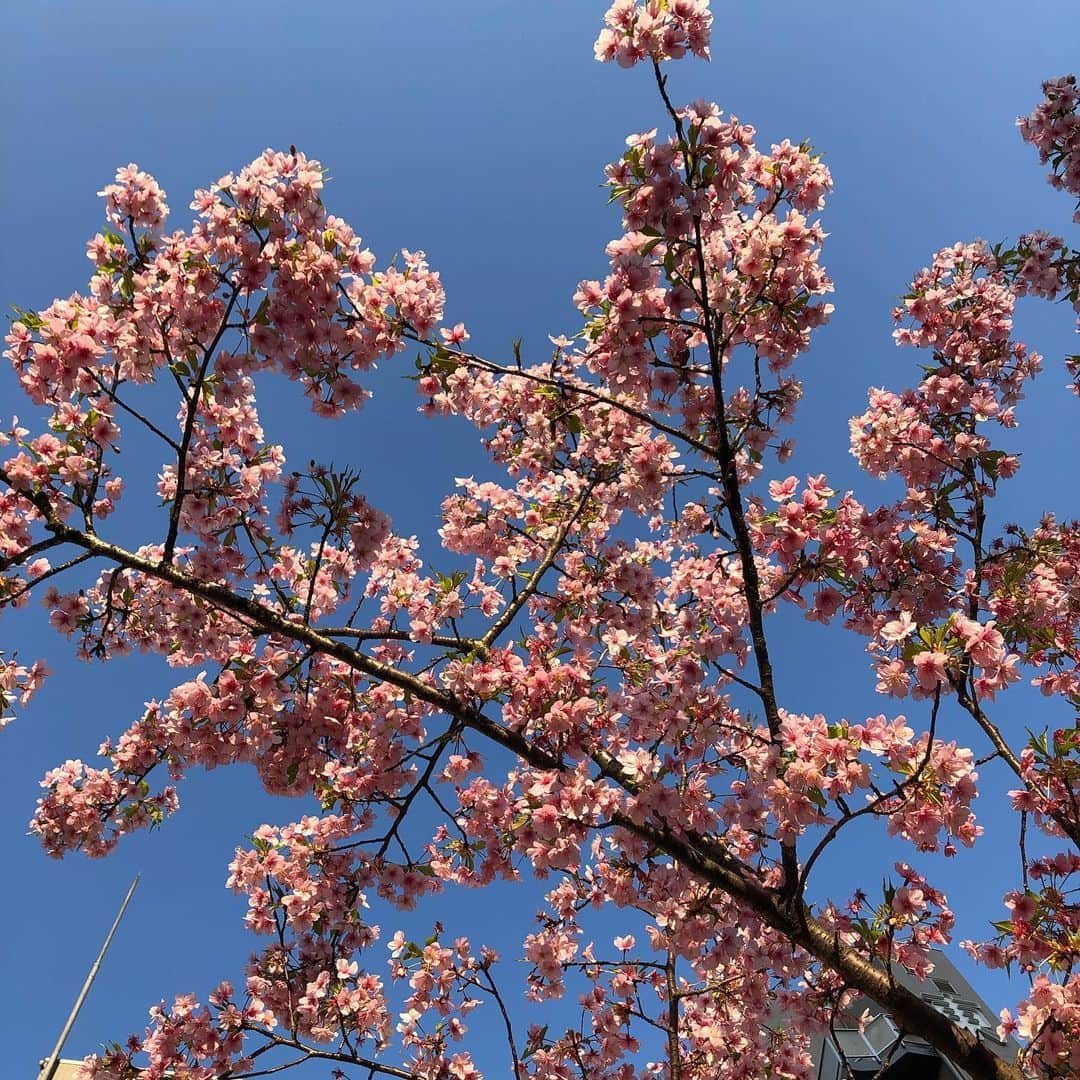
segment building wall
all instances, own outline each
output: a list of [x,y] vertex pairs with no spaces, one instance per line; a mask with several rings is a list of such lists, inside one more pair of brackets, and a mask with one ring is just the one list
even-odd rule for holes
[[[58,1064],[57,1070],[53,1075],[53,1080],[76,1080],[77,1071],[82,1064],[82,1060],[75,1060],[61,1059]],[[44,1071],[39,1075],[39,1080],[44,1080]]]

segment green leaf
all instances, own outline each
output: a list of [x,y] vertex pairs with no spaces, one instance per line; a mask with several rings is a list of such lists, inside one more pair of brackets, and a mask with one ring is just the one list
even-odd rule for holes
[[835,583],[841,585],[845,585],[849,584],[849,579],[840,568],[834,565],[827,565],[822,568],[826,576]]
[[15,305],[11,305],[11,309],[15,314],[17,321],[22,322],[30,331],[38,331],[44,324],[43,320],[35,312],[21,308]]
[[548,1029],[548,1025],[544,1025],[530,1040],[525,1050],[520,1057],[522,1061],[528,1060],[534,1053],[545,1045]]
[[1030,741],[1029,746],[1038,752],[1044,757],[1049,757],[1048,729],[1044,729],[1043,731],[1037,734],[1029,730]]

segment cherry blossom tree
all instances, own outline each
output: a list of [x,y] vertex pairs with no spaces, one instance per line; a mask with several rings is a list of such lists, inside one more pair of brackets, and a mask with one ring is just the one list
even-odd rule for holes
[[[782,436],[802,397],[798,361],[831,311],[821,218],[831,174],[809,144],[756,147],[754,129],[707,103],[677,104],[665,64],[688,53],[707,59],[712,18],[706,0],[615,0],[596,43],[596,59],[651,71],[669,126],[632,135],[606,179],[624,219],[606,278],[578,285],[581,332],[539,357],[475,355],[464,325],[445,325],[443,284],[420,251],[381,263],[323,202],[324,168],[296,150],[267,152],[193,196],[194,225],[170,232],[164,194],[152,176],[129,164],[102,193],[109,227],[89,241],[90,287],[12,322],[5,352],[30,403],[0,436],[0,608],[43,602],[53,626],[88,661],[144,650],[165,657],[182,679],[102,749],[98,766],[70,759],[47,774],[32,826],[49,855],[107,855],[129,831],[158,825],[178,808],[177,785],[191,768],[250,762],[271,793],[313,798],[321,809],[284,826],[263,825],[228,868],[260,947],[240,981],[154,1008],[146,1035],[86,1061],[93,1080],[245,1077],[308,1060],[408,1080],[476,1077],[467,1018],[481,1007],[505,1030],[507,1074],[538,1079],[810,1077],[809,1040],[857,998],[867,998],[974,1078],[1074,1077],[1080,1069],[1080,645],[1080,525],[1050,518],[998,530],[990,506],[1020,468],[994,437],[1017,424],[1019,402],[1043,358],[1012,335],[1013,306],[1024,293],[1080,304],[1080,253],[1043,232],[1018,238],[1012,249],[963,242],[934,254],[895,309],[897,344],[916,351],[912,389],[871,389],[866,412],[851,421],[851,451],[868,474],[899,478],[903,496],[882,506],[834,490],[824,475],[778,477],[793,448]],[[459,480],[442,505],[441,551],[426,553],[365,498],[358,471],[322,462],[290,472],[284,447],[264,443],[255,388],[273,373],[297,382],[317,415],[333,419],[365,403],[365,372],[410,350],[423,413],[472,423],[502,481]],[[924,979],[956,921],[943,893],[916,868],[921,854],[976,845],[978,770],[991,760],[1013,773],[1019,858],[999,862],[1004,919],[965,947],[978,962],[1026,974],[1024,998],[1000,1020],[1026,1047],[1014,1066],[895,978],[900,970]],[[865,638],[880,694],[910,701],[866,718],[807,716],[786,709],[776,689],[775,613],[785,605]],[[529,1001],[505,994],[496,952],[440,925],[421,943],[372,922],[370,905],[411,910],[448,888],[478,888],[528,873],[549,881],[542,918],[523,942]],[[1072,77],[1055,80],[1021,128],[1063,191],[1080,199],[1080,97]],[[832,897],[816,870],[857,820],[872,821],[899,853],[893,881]],[[110,515],[123,496],[124,447],[157,448],[161,510],[138,547],[110,540]],[[42,684],[45,666],[0,655],[0,724]],[[1032,734],[1003,719],[998,700],[1022,680],[1046,694],[1045,733]],[[545,1025],[543,1000],[580,993],[584,1024]],[[581,923],[588,908],[604,909],[614,940],[587,942]]]

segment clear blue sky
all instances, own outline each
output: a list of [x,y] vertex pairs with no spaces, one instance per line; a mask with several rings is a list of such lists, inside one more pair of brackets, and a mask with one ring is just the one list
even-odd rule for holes
[[[542,351],[547,335],[576,327],[569,299],[578,280],[604,273],[603,246],[618,228],[600,185],[604,163],[620,155],[625,135],[662,121],[648,73],[598,66],[590,53],[605,5],[601,0],[336,3],[7,0],[3,9],[0,303],[34,307],[86,286],[85,243],[102,225],[98,191],[129,160],[154,173],[170,194],[174,225],[189,222],[190,191],[247,162],[266,146],[296,146],[323,161],[333,178],[324,198],[386,260],[399,247],[424,248],[447,282],[450,320],[468,323],[476,350],[506,356],[511,338]],[[1012,122],[1038,99],[1040,81],[1079,65],[1080,12],[1073,0],[1017,4],[1003,1],[715,4],[714,62],[673,65],[671,90],[677,99],[709,98],[758,128],[761,142],[808,138],[825,153],[837,186],[826,212],[825,261],[836,283],[836,314],[800,367],[807,386],[792,472],[825,472],[870,502],[889,493],[857,472],[847,453],[846,419],[863,409],[867,385],[909,386],[916,357],[891,345],[890,306],[934,249],[957,240],[1006,238],[1034,228],[1068,229],[1072,206],[1049,188]],[[168,692],[170,675],[158,664],[134,659],[98,668],[71,663],[36,609],[0,622],[0,647],[49,657],[57,674],[26,714],[0,736],[0,839],[5,881],[0,904],[4,1076],[29,1077],[48,1050],[115,907],[136,869],[145,875],[132,910],[67,1050],[74,1057],[143,1027],[148,1005],[182,990],[204,994],[221,976],[237,976],[253,941],[239,929],[243,903],[223,889],[234,844],[263,821],[292,821],[300,806],[269,801],[243,768],[192,776],[182,791],[183,809],[159,834],[134,836],[108,861],[50,863],[25,832],[43,772],[68,757],[92,758],[101,740],[130,724],[144,700]],[[376,398],[363,411],[333,425],[315,422],[295,395],[274,392],[261,405],[269,439],[284,441],[295,462],[316,457],[361,465],[369,497],[392,514],[397,530],[432,539],[438,502],[458,476],[485,468],[468,429],[417,419],[413,389],[391,366],[375,380]],[[1075,515],[1076,402],[1065,393],[1060,357],[1076,348],[1067,309],[1026,304],[1020,319],[1023,336],[1047,357],[1047,371],[1020,414],[1024,469],[1009,491],[1008,517],[1029,522],[1044,508]],[[861,644],[782,622],[779,679],[789,707],[855,718],[896,707],[874,696]],[[1000,863],[1016,850],[985,800],[979,810],[989,832],[978,850],[940,871],[961,920],[958,937],[979,936],[998,911]],[[527,929],[535,901],[523,890],[448,897],[413,920],[418,927],[440,917],[452,930],[490,926],[508,956]],[[858,864],[873,886],[891,857],[869,834]],[[997,1009],[1020,994],[966,966]],[[27,414],[6,371],[0,374],[0,414]],[[1013,704],[1015,724],[1040,724],[1037,699]],[[832,865],[838,893],[852,880],[852,866]],[[503,1074],[499,1051],[479,1057]]]

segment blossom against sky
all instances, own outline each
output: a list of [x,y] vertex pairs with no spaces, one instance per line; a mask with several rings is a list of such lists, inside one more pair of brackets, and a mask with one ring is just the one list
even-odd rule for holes
[[[192,190],[254,158],[267,145],[295,144],[330,168],[329,201],[379,251],[422,247],[444,276],[451,322],[466,321],[475,348],[504,356],[519,335],[526,349],[548,349],[547,335],[576,329],[570,298],[579,279],[597,275],[618,222],[598,189],[604,164],[620,155],[625,135],[661,120],[647,74],[597,66],[590,53],[603,5],[471,3],[465,9],[419,1],[386,6],[270,5],[222,10],[207,4],[45,4],[8,10],[4,139],[24,166],[3,171],[5,247],[0,255],[3,300],[32,308],[86,285],[85,243],[102,225],[99,190],[130,160],[155,173],[183,221]],[[913,275],[942,245],[979,236],[994,240],[1041,227],[1060,232],[1072,207],[1047,187],[1033,151],[1019,140],[1012,120],[1036,104],[1040,82],[1073,66],[1080,21],[1070,3],[1048,3],[1022,22],[1011,4],[909,6],[902,17],[857,4],[724,11],[713,34],[713,64],[683,63],[673,71],[673,90],[682,100],[709,97],[757,128],[762,142],[808,138],[824,152],[837,188],[823,221],[836,313],[810,353],[795,470],[868,489],[847,453],[847,419],[866,409],[866,387],[909,385],[911,360],[892,346],[890,309]],[[224,891],[224,869],[241,834],[291,811],[266,801],[253,777],[235,771],[194,777],[181,814],[157,837],[136,837],[110,861],[49,863],[25,829],[43,772],[68,757],[93,758],[102,730],[120,731],[148,698],[164,693],[169,675],[137,660],[105,669],[63,662],[29,714],[5,732],[4,850],[8,863],[4,965],[23,974],[7,985],[11,1059],[22,1072],[46,1052],[86,965],[135,867],[146,872],[132,912],[70,1050],[81,1055],[100,1039],[142,1027],[147,1003],[188,987],[205,992],[225,967],[240,967],[248,945],[239,932],[241,904]],[[383,370],[372,404],[331,429],[310,421],[287,394],[262,404],[268,430],[288,431],[294,453],[358,462],[369,499],[392,516],[398,531],[431,538],[439,502],[456,477],[484,467],[468,431],[419,423],[414,386]],[[1047,358],[1047,371],[1023,408],[1024,494],[1016,516],[1069,507],[1075,488],[1060,466],[1076,449],[1058,356],[1075,350],[1067,311],[1033,306],[1023,312],[1024,334]],[[836,644],[836,654],[792,657],[781,678],[799,707],[880,712],[860,646]],[[41,612],[4,623],[0,645],[56,656]],[[949,896],[998,918],[996,895],[979,904],[980,881],[959,873]],[[447,898],[445,911],[467,913],[478,897]],[[507,919],[507,940],[520,940],[523,920]]]

